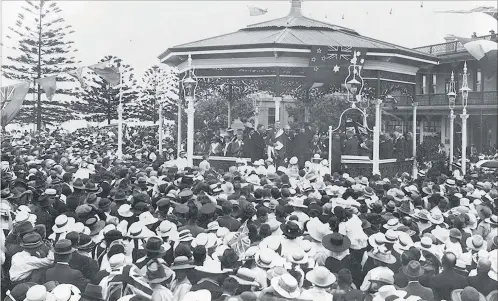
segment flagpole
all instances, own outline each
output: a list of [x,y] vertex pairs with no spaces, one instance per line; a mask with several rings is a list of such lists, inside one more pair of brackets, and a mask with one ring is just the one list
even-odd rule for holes
[[121,72],[119,73],[120,79],[119,97],[118,114],[118,144],[117,155],[118,159],[122,159],[123,154],[122,150],[123,136],[122,129],[123,131],[123,115],[122,94],[122,77]]

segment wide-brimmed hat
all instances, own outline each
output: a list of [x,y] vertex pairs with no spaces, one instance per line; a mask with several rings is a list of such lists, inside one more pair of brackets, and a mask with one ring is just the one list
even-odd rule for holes
[[237,271],[236,275],[231,275],[228,277],[235,279],[239,285],[250,286],[259,286],[259,283],[255,281],[255,280],[257,276],[255,272],[250,269],[241,267]]
[[393,246],[394,250],[400,254],[401,254],[405,251],[409,250],[410,247],[413,246],[414,243],[412,239],[408,233],[407,233],[402,232],[398,233],[398,240]]
[[212,233],[200,233],[192,240],[191,245],[191,247],[194,248],[197,246],[202,246],[208,249],[212,248],[216,244],[217,240],[216,234]]
[[195,291],[190,291],[186,293],[181,301],[210,301],[212,300],[212,296],[210,291],[206,289],[203,289]]
[[485,219],[486,222],[493,225],[497,226],[498,224],[498,215],[494,214],[489,217]]
[[483,250],[487,250],[487,241],[484,240],[481,235],[474,235],[472,236],[467,238],[466,241],[466,245],[468,249],[476,251]]
[[386,229],[389,229],[396,230],[401,224],[397,218],[391,218],[393,219],[389,219],[386,224],[385,224],[382,226]]
[[179,256],[175,258],[172,266],[171,267],[172,270],[178,270],[191,269],[195,267],[195,266],[191,264],[187,256]]
[[74,218],[69,218],[65,215],[60,215],[55,219],[55,223],[52,228],[52,229],[54,233],[61,233],[68,232],[71,228],[75,222]]
[[463,289],[456,289],[452,291],[451,296],[451,301],[486,301],[486,297],[475,289],[474,287],[468,286]]
[[422,210],[417,210],[412,216],[420,220],[429,221],[429,215],[430,215],[429,211],[425,209],[420,209]]
[[59,239],[55,244],[54,249],[54,253],[57,254],[70,254],[74,252],[74,249],[70,240],[66,239]]
[[286,223],[282,223],[280,226],[280,228],[285,236],[294,238],[297,237],[301,236],[303,233],[303,232],[297,223],[296,223],[292,221],[287,221]]
[[35,285],[31,287],[30,287],[28,291],[26,293],[26,297],[23,301],[41,301],[39,300],[48,301],[56,301],[56,300],[53,294],[47,291],[46,287],[42,285]]
[[[69,284],[54,284],[56,285],[53,289],[47,288],[48,291],[54,296],[57,301],[68,301],[79,300],[81,296],[81,292],[75,285]],[[47,287],[47,283],[45,283],[44,286]]]
[[414,243],[414,245],[417,249],[426,251],[430,252],[434,254],[435,252],[435,250],[432,239],[429,237],[425,236],[423,237],[422,237],[420,241]]
[[346,236],[342,235],[338,233],[333,233],[326,235],[322,240],[322,245],[328,250],[336,252],[342,252],[346,250],[351,246],[351,243],[350,239]]
[[298,249],[293,249],[291,253],[290,251],[287,257],[288,261],[297,264],[304,264],[308,263],[308,257],[306,253],[300,248],[296,248]]
[[87,251],[94,249],[95,243],[89,235],[82,233],[80,233],[79,236],[78,242],[76,247],[78,250]]
[[258,252],[256,253],[255,257],[255,261],[258,266],[265,269],[268,269],[273,267],[273,262],[278,255],[276,252],[268,248],[260,248]]
[[166,251],[163,245],[163,241],[161,238],[152,236],[148,239],[144,247],[144,250],[148,252],[150,252],[162,254],[166,253]]
[[428,217],[430,222],[432,222],[434,224],[440,224],[444,223],[444,218],[442,214],[438,211],[433,211]]
[[74,180],[73,185],[72,183],[73,188],[84,190],[85,188],[85,186],[82,180],[83,179],[78,178]]
[[171,279],[172,280],[174,276],[174,272],[169,268],[165,266],[157,261],[150,261],[147,265],[146,270],[147,268],[145,277],[148,281],[148,282],[152,284],[161,283],[169,279]]
[[438,240],[444,244],[449,238],[449,230],[441,227],[437,227],[431,231],[431,234],[435,236]]
[[373,234],[368,237],[368,241],[370,245],[371,246],[375,248],[385,244],[387,241],[384,233],[379,232],[374,234]]
[[221,262],[217,260],[212,260],[208,259],[204,261],[202,266],[196,266],[194,269],[201,272],[209,274],[214,274],[219,275],[227,273],[232,270],[222,270],[221,266]]
[[99,234],[101,230],[105,227],[105,221],[101,220],[100,219],[99,221],[97,217],[91,217],[84,222],[84,225],[90,229],[90,234],[88,235],[93,236]]
[[386,231],[385,235],[386,243],[394,244],[395,243],[398,241],[398,231],[397,231],[390,229]]
[[123,217],[131,217],[135,214],[131,211],[131,205],[127,204],[122,204],[118,209],[118,214]]
[[289,274],[283,274],[283,275],[276,277],[271,280],[271,286],[277,294],[285,298],[292,299],[300,297],[300,291],[297,280]]
[[178,241],[181,242],[188,242],[193,240],[194,238],[191,233],[189,229],[185,229],[178,232]]
[[411,206],[410,201],[406,200],[404,200],[403,202],[402,200],[400,207],[397,208],[398,212],[405,213],[403,214],[411,215],[413,214],[413,210]]
[[89,283],[86,287],[84,292],[81,293],[81,297],[85,298],[86,299],[98,301],[102,301],[104,300],[102,292],[102,287]]
[[306,279],[316,286],[321,287],[328,287],[333,284],[336,280],[336,276],[332,273],[326,268],[322,266],[317,266],[312,270],[306,273]]
[[139,215],[139,221],[146,226],[149,225],[151,225],[157,223],[159,220],[155,217],[154,217],[150,211],[145,211]]
[[171,237],[176,234],[177,234],[177,225],[167,220],[165,220],[160,223],[159,227],[157,227],[156,232],[159,237]]
[[417,278],[423,275],[424,273],[424,269],[419,262],[415,260],[411,260],[407,265],[403,267],[403,273],[408,277],[413,278]]
[[29,233],[22,236],[22,240],[20,244],[21,247],[27,249],[32,249],[37,248],[43,245],[42,239],[40,235],[36,232],[32,233]]
[[384,247],[379,247],[381,248],[376,248],[368,252],[368,256],[379,261],[383,262],[387,264],[392,264],[396,262],[396,257],[392,255],[392,253]]

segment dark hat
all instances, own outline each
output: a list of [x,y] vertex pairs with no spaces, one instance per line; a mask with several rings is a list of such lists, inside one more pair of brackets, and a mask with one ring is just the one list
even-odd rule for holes
[[351,243],[350,239],[346,236],[344,236],[338,233],[332,233],[323,237],[322,241],[322,245],[327,249],[331,251],[340,252],[347,250],[350,247]]
[[207,203],[203,205],[202,206],[200,209],[200,213],[205,214],[211,214],[215,212],[216,208],[216,206],[212,203]]
[[166,198],[161,198],[158,202],[157,200],[156,206],[157,204],[157,208],[162,208],[166,207],[170,205],[170,200]]
[[89,282],[86,287],[84,292],[82,294],[81,292],[81,297],[85,298],[86,299],[99,301],[103,301],[102,288],[98,285],[90,284]]
[[91,180],[90,180],[86,183],[85,188],[85,190],[92,192],[99,192],[102,190]]
[[79,236],[77,247],[78,250],[92,250],[95,245],[95,241],[94,243],[90,236],[83,233],[82,232]]
[[280,226],[283,234],[288,237],[298,237],[302,235],[303,231],[302,231],[297,223],[291,221],[287,221],[289,222],[283,223]]
[[119,230],[113,229],[104,234],[104,239],[109,241],[113,241],[119,239],[120,239],[124,236],[122,234]]
[[179,198],[183,200],[187,200],[191,198],[193,196],[193,192],[189,189],[185,189],[183,190],[178,194]]
[[110,209],[110,207],[111,201],[107,198],[101,198],[98,204],[99,209],[106,211]]
[[77,178],[73,183],[73,188],[80,189],[82,190],[85,189],[85,186],[82,180],[82,179]]
[[401,206],[397,209],[398,211],[404,213],[408,215],[412,215],[413,214],[413,210],[411,209],[410,202],[407,200],[405,200],[401,202]]
[[84,222],[85,226],[87,226],[90,230],[90,236],[92,236],[98,234],[105,226],[105,221],[99,220],[98,221],[97,217],[91,217]]
[[407,265],[403,267],[403,273],[408,277],[413,278],[417,278],[423,275],[424,274],[424,270],[420,263],[421,262],[419,262],[415,260],[411,260]]
[[35,231],[35,230],[32,223],[29,221],[24,221],[17,223],[14,227],[14,232],[18,234],[19,235],[21,235]]
[[40,235],[36,232],[32,233],[29,233],[23,236],[22,238],[21,247],[25,248],[26,249],[32,249],[37,248],[43,245],[42,239]]
[[32,287],[38,284],[31,282],[27,282],[25,283],[21,283],[14,286],[10,292],[7,292],[7,296],[4,300],[15,301],[20,301],[25,300],[27,291]]
[[175,212],[180,214],[184,214],[188,213],[189,209],[187,205],[183,204],[179,204],[181,205],[176,206],[174,210]]
[[54,247],[54,253],[57,254],[69,254],[73,253],[74,249],[72,247],[71,241],[67,239],[61,239],[57,241]]
[[145,245],[144,250],[148,252],[159,253],[163,254],[166,252],[163,246],[163,240],[157,237],[150,237],[147,241]]
[[121,189],[118,189],[115,193],[113,197],[112,197],[114,201],[125,200],[127,199],[125,191]]
[[486,301],[486,300],[485,296],[477,291],[474,287],[468,286],[463,289],[456,289],[452,291],[451,296],[451,300],[454,301]]

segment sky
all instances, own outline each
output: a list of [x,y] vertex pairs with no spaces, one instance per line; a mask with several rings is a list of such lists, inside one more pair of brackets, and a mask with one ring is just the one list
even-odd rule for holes
[[[140,79],[147,68],[159,63],[157,56],[170,47],[235,31],[251,24],[285,16],[290,8],[290,0],[272,1],[95,1],[60,1],[59,6],[62,10],[62,15],[73,28],[75,32],[72,36],[77,53],[77,59],[81,60],[83,66],[97,63],[104,56],[113,55],[121,58],[136,69],[136,78]],[[443,37],[448,34],[469,37],[474,31],[479,35],[487,35],[491,29],[497,31],[497,21],[491,17],[480,13],[466,14],[435,14],[434,10],[455,9],[467,9],[482,5],[495,6],[497,1],[310,1],[304,0],[302,6],[304,15],[319,20],[355,29],[359,34],[407,47],[414,47],[444,42]],[[1,32],[2,42],[6,44],[5,37],[8,32],[7,27],[14,24],[23,1],[6,1],[1,2]],[[250,17],[248,11],[248,4],[267,9],[268,13],[262,16]],[[2,63],[9,51],[2,47]],[[1,86],[13,83],[2,78]]]

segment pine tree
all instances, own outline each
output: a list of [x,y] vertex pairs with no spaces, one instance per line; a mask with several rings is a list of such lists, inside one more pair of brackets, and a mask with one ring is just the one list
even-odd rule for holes
[[27,81],[52,75],[57,75],[57,91],[51,102],[43,95],[43,91],[39,85],[30,89],[22,108],[15,120],[21,123],[29,123],[35,121],[39,130],[43,123],[51,124],[58,123],[71,119],[74,115],[71,106],[71,98],[75,95],[72,89],[67,89],[68,83],[75,81],[64,72],[75,69],[75,64],[78,63],[73,55],[78,50],[73,48],[73,42],[69,37],[74,32],[64,19],[60,16],[61,10],[55,2],[42,0],[40,1],[27,1],[18,15],[15,25],[7,28],[10,33],[6,35],[6,42],[3,46],[13,51],[13,55],[6,55],[7,63],[2,66],[3,76],[11,80]]
[[178,91],[179,81],[176,69],[165,66],[160,66],[154,65],[145,71],[143,78],[143,84],[140,89],[140,96],[135,105],[133,117],[138,118],[139,120],[156,122],[159,118],[158,113],[158,106],[160,102],[163,107],[163,117],[167,120],[174,120],[177,112]]
[[82,114],[85,119],[89,121],[95,121],[100,122],[105,121],[109,124],[118,117],[117,109],[120,101],[120,90],[122,94],[122,101],[124,109],[123,118],[125,119],[133,117],[133,105],[131,105],[136,99],[138,95],[136,88],[136,81],[133,73],[134,69],[129,64],[124,64],[120,58],[109,55],[100,60],[100,62],[108,62],[109,66],[116,67],[120,72],[122,80],[122,85],[113,86],[93,72],[88,72],[84,79],[88,85],[87,89],[82,90],[79,94],[80,101],[74,105],[74,109]]

